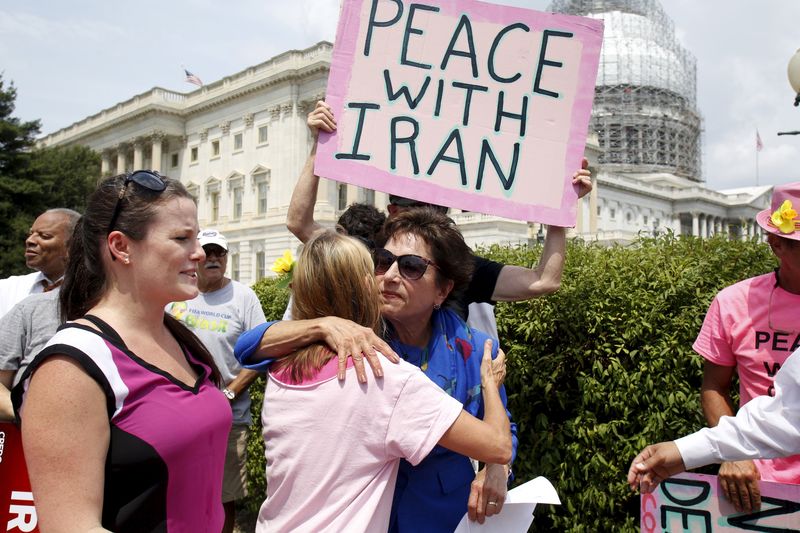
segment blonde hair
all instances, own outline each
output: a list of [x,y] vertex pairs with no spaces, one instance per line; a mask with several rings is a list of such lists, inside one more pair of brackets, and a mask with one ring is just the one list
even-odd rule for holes
[[[382,327],[379,290],[375,279],[373,261],[365,246],[355,239],[329,230],[317,234],[308,241],[300,254],[292,274],[292,290],[293,294],[292,315],[294,319],[311,319],[329,316],[335,316],[353,321],[380,334]],[[286,357],[280,359],[273,365],[275,371],[289,369],[292,380],[298,382],[310,377],[335,355],[326,345],[319,343],[301,349]]]

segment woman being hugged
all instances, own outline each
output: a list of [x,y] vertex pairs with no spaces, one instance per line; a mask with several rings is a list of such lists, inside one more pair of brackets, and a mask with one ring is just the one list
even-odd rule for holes
[[[267,499],[260,511],[257,532],[304,531],[387,531],[394,487],[401,457],[416,465],[438,444],[488,462],[507,462],[513,452],[509,424],[491,366],[491,344],[480,346],[478,387],[483,383],[486,409],[482,421],[463,411],[461,403],[447,395],[411,364],[385,365],[383,379],[359,384],[351,359],[344,382],[337,380],[339,359],[323,340],[297,350],[273,363],[269,370],[262,414],[267,462]],[[327,230],[316,234],[305,246],[293,270],[293,316],[299,323],[334,315],[377,332],[381,330],[380,304],[372,261],[366,248],[357,240]]]
[[[382,300],[382,314],[390,326],[386,338],[395,352],[408,362],[417,366],[435,383],[464,406],[464,411],[481,418],[485,405],[485,395],[481,389],[481,352],[488,335],[469,328],[448,305],[454,294],[467,286],[472,274],[472,253],[452,220],[440,212],[430,208],[415,208],[389,219],[383,229],[384,246],[374,251],[375,272]],[[476,476],[468,456],[437,447],[419,466],[401,462],[394,502],[390,531],[453,531],[466,511],[472,519],[480,522],[502,510],[511,463],[501,464],[491,462]],[[515,424],[511,423],[514,452],[517,444]],[[506,402],[505,391],[501,386],[500,393],[504,406]]]
[[163,312],[170,301],[189,300],[197,295],[196,265],[204,254],[197,241],[198,228],[196,204],[181,183],[148,170],[104,179],[93,194],[73,236],[61,299],[62,315],[68,321],[31,364],[13,396],[20,415],[23,441],[41,531],[219,532],[224,518],[221,501],[222,472],[231,416],[228,403],[215,384],[220,377],[207,350],[186,328]]

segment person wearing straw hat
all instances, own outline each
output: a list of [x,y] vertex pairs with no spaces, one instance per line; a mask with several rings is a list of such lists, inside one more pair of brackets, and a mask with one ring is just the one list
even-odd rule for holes
[[[756,220],[767,234],[767,240],[780,265],[773,272],[750,278],[723,289],[712,302],[693,347],[705,360],[701,393],[701,402],[707,423],[713,428],[719,423],[721,417],[734,415],[734,408],[730,393],[734,370],[739,376],[740,406],[761,395],[775,396],[774,378],[777,372],[791,354],[800,347],[800,223],[800,181],[773,188],[771,208],[758,213]],[[768,460],[723,462],[719,472],[720,488],[738,511],[749,511],[760,508],[759,479],[784,483],[800,484],[800,455]]]

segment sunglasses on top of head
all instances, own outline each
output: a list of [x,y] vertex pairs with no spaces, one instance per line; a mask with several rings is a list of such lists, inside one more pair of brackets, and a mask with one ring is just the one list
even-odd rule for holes
[[[122,209],[122,201],[128,188],[129,183],[133,182],[143,188],[152,192],[161,193],[166,189],[166,184],[161,176],[156,171],[140,170],[126,174],[122,187],[119,192],[118,197],[108,228],[107,233],[112,233]],[[113,252],[110,257],[115,260]]]
[[379,248],[374,251],[375,274],[380,275],[385,274],[396,261],[398,265],[398,270],[402,277],[408,280],[419,280],[425,273],[429,265],[438,268],[438,266],[432,261],[417,255],[411,254],[407,254],[396,256],[391,252],[383,248]]

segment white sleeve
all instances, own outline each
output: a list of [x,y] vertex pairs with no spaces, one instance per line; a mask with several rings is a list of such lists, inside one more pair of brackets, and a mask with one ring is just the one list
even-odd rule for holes
[[716,427],[703,429],[693,434],[675,441],[687,469],[693,469],[710,463],[734,460],[783,457],[800,453],[800,349],[788,358],[775,377],[775,397],[761,396],[750,401],[740,409],[735,417],[723,416]]

